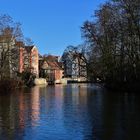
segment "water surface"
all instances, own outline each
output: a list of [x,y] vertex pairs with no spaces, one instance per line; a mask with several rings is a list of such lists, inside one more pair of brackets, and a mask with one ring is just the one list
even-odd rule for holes
[[99,86],[92,84],[69,84],[67,85],[61,85],[42,87],[35,87],[31,89],[21,89],[10,95],[0,95],[0,140],[140,140],[140,95],[132,93],[115,93],[109,92]]

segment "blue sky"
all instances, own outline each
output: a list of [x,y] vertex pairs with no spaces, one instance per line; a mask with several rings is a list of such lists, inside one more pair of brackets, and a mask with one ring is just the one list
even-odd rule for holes
[[102,4],[103,4],[105,0],[0,0],[0,14],[8,14],[16,21],[20,22],[22,25],[23,32],[24,36],[31,38],[35,44],[38,48],[40,53],[43,54],[48,54],[61,55],[66,47],[66,46],[71,45],[78,45],[82,43],[84,39],[81,39],[81,35],[80,28],[85,20],[89,20],[93,19],[91,17],[94,12],[94,10],[97,10],[101,3]]

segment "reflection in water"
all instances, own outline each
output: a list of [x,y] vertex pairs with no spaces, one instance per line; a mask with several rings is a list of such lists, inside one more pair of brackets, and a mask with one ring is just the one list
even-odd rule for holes
[[39,93],[39,87],[35,86],[37,87],[32,88],[31,93],[32,93],[31,96],[31,113],[32,125],[36,125],[36,122],[39,120],[40,108]]
[[45,140],[47,139],[52,140],[125,140],[140,139],[140,101],[140,97],[139,95],[124,93],[112,93],[108,92],[101,88],[95,85],[91,84],[71,84],[67,85],[61,85],[42,87],[35,87],[31,89],[24,89],[20,90],[13,94],[4,96],[0,96],[0,139],[5,140]]
[[25,115],[24,117],[25,107],[24,98],[23,94],[20,94],[19,99],[19,125],[20,129],[23,129],[25,126]]

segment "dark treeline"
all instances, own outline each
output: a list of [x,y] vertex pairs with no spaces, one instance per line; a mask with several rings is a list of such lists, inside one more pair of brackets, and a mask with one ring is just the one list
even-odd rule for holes
[[90,58],[89,60],[90,66],[88,73],[93,78],[99,77],[104,82],[111,87],[129,88],[136,87],[140,84],[140,4],[139,0],[114,0],[107,2],[100,7],[95,13],[93,17],[93,21],[85,21],[82,27],[82,35],[91,48],[92,48]]

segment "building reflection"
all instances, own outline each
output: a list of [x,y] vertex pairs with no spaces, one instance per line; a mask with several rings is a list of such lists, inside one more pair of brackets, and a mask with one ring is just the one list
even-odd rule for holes
[[23,129],[25,126],[25,108],[24,97],[22,93],[21,93],[19,97],[19,125],[20,129]]
[[[66,132],[71,134],[70,138],[73,139],[74,137],[76,138],[80,133],[80,138],[81,140],[83,136],[82,131],[84,131],[84,129],[89,129],[85,126],[89,123],[88,112],[86,109],[87,109],[87,89],[86,84],[70,84],[63,88],[64,95],[63,100],[63,124]],[[73,130],[79,130],[74,132]]]
[[62,105],[64,93],[63,94],[63,89],[61,85],[57,85],[54,87],[55,89],[54,93],[55,91],[55,100],[56,106],[58,110],[58,111],[62,111]]
[[19,127],[21,130],[25,128],[23,127],[26,127],[27,123],[27,121],[30,121],[30,123],[33,127],[34,126],[38,123],[40,112],[40,106],[39,87],[35,87],[31,89],[26,91],[27,90],[20,90],[18,93],[18,97],[19,95],[18,100],[19,100],[18,103],[20,104],[17,104],[19,109],[18,110],[19,118],[18,116],[19,120]]
[[87,103],[87,84],[72,84],[71,87],[72,91],[71,91],[73,103],[78,105],[78,104],[82,105],[86,105]]
[[31,94],[32,92],[31,97],[31,116],[32,124],[34,127],[37,123],[39,119],[40,111],[40,100],[39,87],[37,86],[36,85],[33,89],[32,87]]

